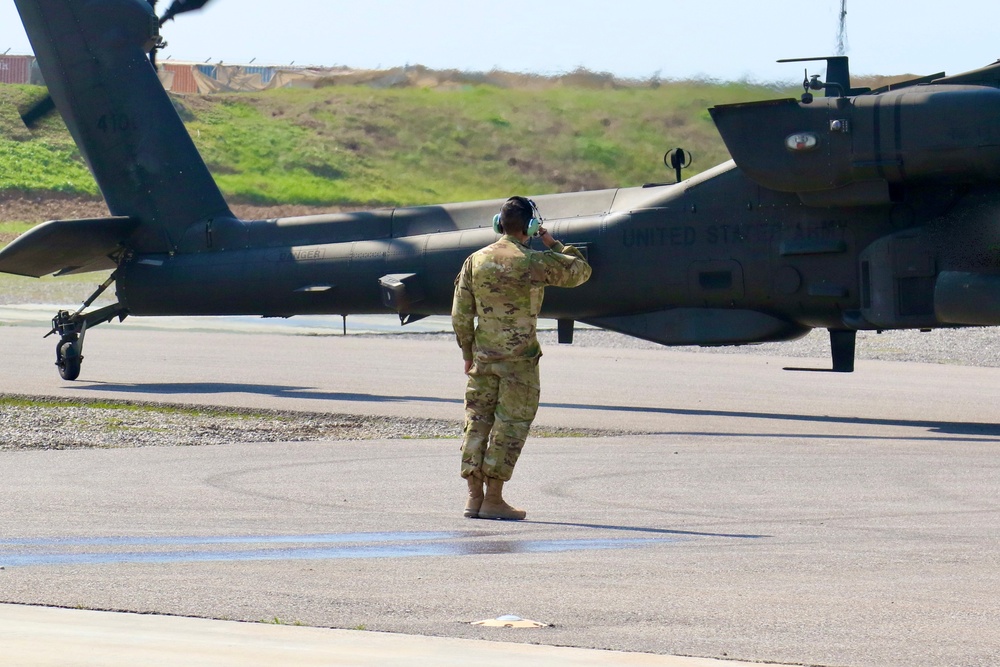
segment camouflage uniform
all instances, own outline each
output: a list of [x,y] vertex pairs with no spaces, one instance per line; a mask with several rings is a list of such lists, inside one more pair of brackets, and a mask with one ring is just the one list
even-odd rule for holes
[[480,470],[485,477],[509,481],[538,407],[539,389],[538,361],[542,353],[536,337],[537,316],[541,308],[545,286],[575,287],[590,279],[591,268],[578,249],[557,242],[549,251],[536,251],[519,242],[514,236],[506,235],[495,243],[474,253],[466,260],[456,281],[452,312],[453,327],[465,360],[474,362],[469,374],[465,400],[466,417],[462,450],[462,477],[468,477]]

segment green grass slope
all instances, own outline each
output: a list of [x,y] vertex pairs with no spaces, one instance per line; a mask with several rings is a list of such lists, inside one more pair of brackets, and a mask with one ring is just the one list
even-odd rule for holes
[[0,196],[8,190],[36,193],[56,193],[89,196],[97,196],[99,190],[58,114],[52,114],[41,121],[33,131],[26,128],[19,114],[46,96],[46,89],[32,86],[0,84]]
[[[558,79],[550,85],[521,89],[482,84],[429,88],[378,89],[359,85],[173,98],[180,115],[227,198],[234,203],[375,206],[428,204],[508,196],[512,193],[545,193],[633,185],[674,180],[661,162],[664,151],[679,145],[693,153],[695,162],[687,176],[729,159],[706,109],[712,105],[791,96],[797,92],[739,83],[675,82],[621,86],[597,79],[573,85]],[[0,197],[7,193],[97,196],[97,188],[57,114],[28,131],[17,113],[45,94],[42,88],[0,85]]]

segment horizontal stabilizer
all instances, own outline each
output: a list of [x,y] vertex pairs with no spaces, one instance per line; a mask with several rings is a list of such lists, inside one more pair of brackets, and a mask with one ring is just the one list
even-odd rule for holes
[[116,263],[112,256],[116,253],[138,224],[138,220],[127,217],[108,217],[104,218],[49,221],[39,225],[20,236],[0,251],[0,272],[36,277],[57,273],[61,274],[82,273],[116,268]]

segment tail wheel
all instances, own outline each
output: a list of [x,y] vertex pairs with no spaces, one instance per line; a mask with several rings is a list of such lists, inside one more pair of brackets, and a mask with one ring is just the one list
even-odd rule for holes
[[75,340],[71,341],[60,341],[57,347],[57,365],[61,378],[68,381],[72,381],[77,379],[81,371],[82,358],[79,342]]

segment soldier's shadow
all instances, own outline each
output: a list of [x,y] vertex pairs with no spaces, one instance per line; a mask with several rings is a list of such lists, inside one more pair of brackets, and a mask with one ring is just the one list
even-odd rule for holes
[[517,523],[528,524],[573,527],[603,530],[621,531],[685,537],[708,537],[738,539],[763,539],[771,536],[767,535],[722,533],[643,527],[567,522],[524,520]]

